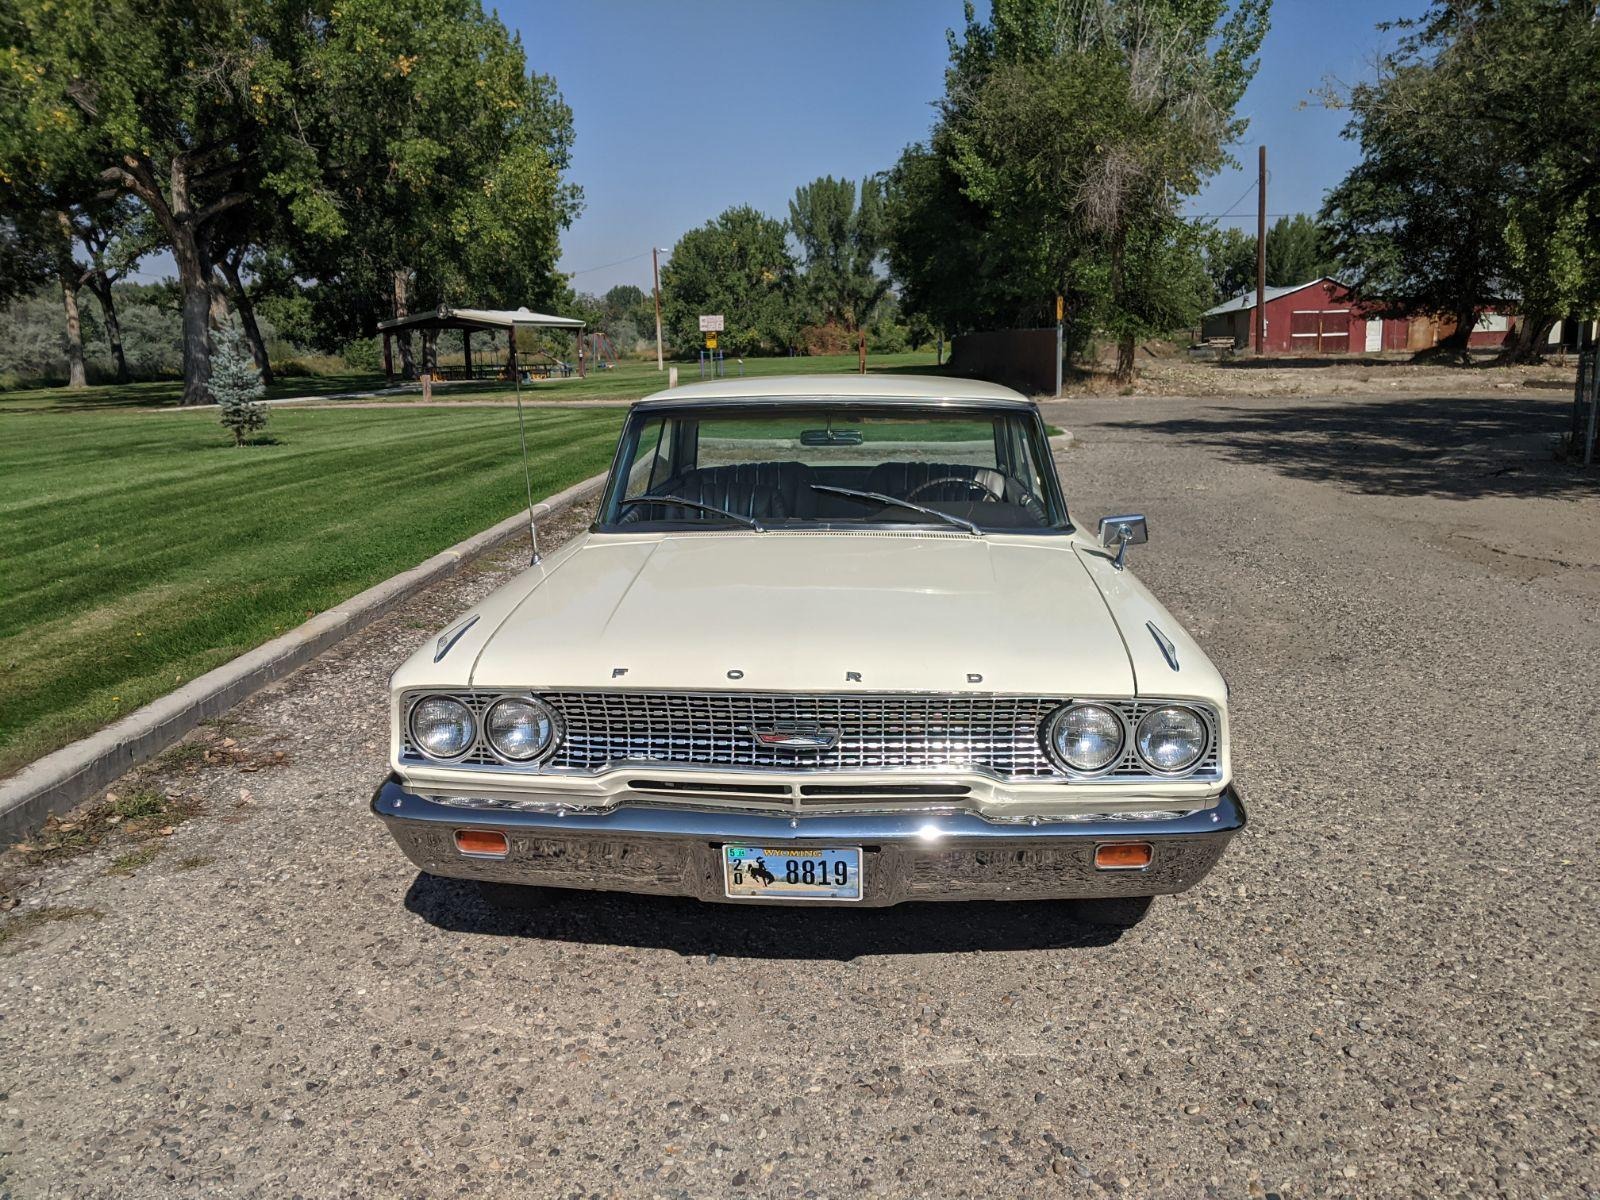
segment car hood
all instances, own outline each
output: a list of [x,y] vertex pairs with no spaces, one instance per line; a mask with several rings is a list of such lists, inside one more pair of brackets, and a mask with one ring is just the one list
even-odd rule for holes
[[729,533],[642,536],[592,535],[575,547],[492,626],[473,636],[471,686],[487,688],[587,688],[699,690],[999,692],[1017,694],[1129,695],[1135,690],[1129,655],[1105,601],[1067,539],[883,533]]

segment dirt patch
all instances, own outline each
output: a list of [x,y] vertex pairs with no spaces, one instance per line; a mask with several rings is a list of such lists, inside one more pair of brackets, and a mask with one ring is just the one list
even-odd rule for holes
[[1133,385],[1120,385],[1110,378],[1115,357],[1103,356],[1068,373],[1064,388],[1066,395],[1250,396],[1339,395],[1427,392],[1450,394],[1518,391],[1525,389],[1570,391],[1574,383],[1576,359],[1555,357],[1543,365],[1498,367],[1485,357],[1468,366],[1412,362],[1409,355],[1346,357],[1236,357],[1222,361],[1192,360],[1184,349],[1163,341],[1143,345],[1137,357],[1137,379]]

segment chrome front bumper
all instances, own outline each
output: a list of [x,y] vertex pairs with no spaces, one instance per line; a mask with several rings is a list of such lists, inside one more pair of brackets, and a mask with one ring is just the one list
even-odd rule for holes
[[[393,775],[377,788],[371,805],[412,863],[432,875],[532,885],[692,897],[725,902],[719,847],[725,843],[797,846],[859,845],[863,851],[864,896],[859,904],[882,906],[913,900],[1022,900],[1160,895],[1185,891],[1205,877],[1246,819],[1241,797],[1230,784],[1211,807],[1165,819],[1100,818],[1027,824],[993,822],[967,813],[878,813],[787,816],[650,803],[626,804],[603,814],[463,808],[413,794]],[[1100,870],[1093,865],[1096,845],[1147,841],[1153,848],[1151,865],[1137,870]],[[461,829],[497,830],[507,834],[510,852],[503,859],[466,856],[455,845],[454,832]],[[733,903],[783,903],[741,899]]]

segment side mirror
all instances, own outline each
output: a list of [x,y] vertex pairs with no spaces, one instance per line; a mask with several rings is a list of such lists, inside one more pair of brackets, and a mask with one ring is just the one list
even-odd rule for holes
[[1103,547],[1110,548],[1115,547],[1117,552],[1113,567],[1118,570],[1123,570],[1127,546],[1134,544],[1145,544],[1148,540],[1148,528],[1146,519],[1143,515],[1131,514],[1101,518],[1098,527],[1099,541]]

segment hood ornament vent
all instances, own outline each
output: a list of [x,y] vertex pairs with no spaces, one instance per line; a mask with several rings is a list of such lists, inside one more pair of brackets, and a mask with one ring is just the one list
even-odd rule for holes
[[433,660],[436,664],[443,659],[460,639],[479,619],[479,615],[474,615],[446,632],[437,639],[436,646],[436,652]]
[[1160,649],[1170,668],[1175,672],[1179,670],[1179,663],[1175,646],[1172,642],[1153,621],[1149,621],[1146,626]]

